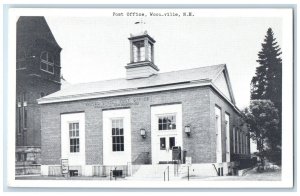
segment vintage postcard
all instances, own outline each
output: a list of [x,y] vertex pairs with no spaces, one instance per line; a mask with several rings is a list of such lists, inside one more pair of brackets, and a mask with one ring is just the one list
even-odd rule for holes
[[291,188],[293,184],[293,8],[260,8],[177,8],[94,8],[49,8],[9,8],[8,51],[9,96],[8,103],[9,126],[8,141],[8,182],[11,187],[89,187],[166,188]]

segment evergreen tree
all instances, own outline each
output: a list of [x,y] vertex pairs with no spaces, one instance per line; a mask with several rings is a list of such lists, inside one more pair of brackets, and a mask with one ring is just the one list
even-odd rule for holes
[[264,43],[262,43],[262,50],[258,54],[258,58],[257,62],[261,65],[256,68],[256,73],[251,82],[251,99],[268,99],[272,101],[275,105],[279,111],[281,117],[281,111],[282,103],[281,105],[282,97],[282,68],[281,49],[278,45],[274,37],[274,33],[270,27],[267,31],[267,35],[265,36]]
[[[278,128],[274,129],[273,131],[269,131],[264,134],[268,142],[268,149],[265,149],[268,155],[268,158],[280,164],[281,160],[281,143],[282,133],[281,129],[282,95],[282,68],[281,49],[276,41],[276,38],[274,38],[274,34],[271,28],[269,28],[262,44],[262,50],[258,54],[258,58],[257,62],[261,65],[256,68],[255,76],[252,78],[251,85],[251,100],[269,100],[273,102],[278,111]],[[276,118],[274,116],[274,121]]]

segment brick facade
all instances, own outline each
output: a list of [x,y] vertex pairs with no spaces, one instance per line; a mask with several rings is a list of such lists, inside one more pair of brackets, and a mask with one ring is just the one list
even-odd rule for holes
[[[239,118],[237,114],[229,104],[217,95],[209,86],[199,87],[166,91],[124,96],[103,98],[77,101],[43,104],[41,106],[42,145],[42,165],[60,165],[61,152],[60,115],[64,113],[70,113],[84,111],[85,115],[86,165],[99,165],[103,164],[103,153],[102,149],[103,143],[103,138],[102,111],[107,109],[122,108],[131,108],[131,134],[132,156],[133,164],[141,154],[149,152],[149,157],[151,162],[151,106],[163,104],[182,103],[182,130],[183,144],[182,149],[187,151],[187,156],[192,157],[192,163],[212,163],[216,161],[215,132],[215,120],[214,108],[215,104],[222,108],[222,134],[224,131],[224,112],[226,111],[230,116],[230,130],[232,130],[232,126],[236,124]],[[184,126],[190,125],[191,129],[191,133],[188,137],[184,132]],[[146,138],[141,138],[140,131],[141,127],[145,129],[147,134]],[[223,152],[223,161],[225,161],[225,152]],[[223,146],[225,141],[223,137]]]

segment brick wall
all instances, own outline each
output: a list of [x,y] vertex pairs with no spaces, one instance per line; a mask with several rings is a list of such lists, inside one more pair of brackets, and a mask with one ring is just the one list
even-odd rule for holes
[[[53,164],[60,164],[61,149],[60,148],[60,114],[72,112],[84,111],[86,116],[86,164],[91,165],[93,164],[98,165],[103,163],[102,140],[103,142],[102,127],[102,110],[116,108],[129,107],[131,110],[132,163],[142,152],[150,152],[150,160],[151,158],[151,111],[151,105],[174,103],[182,103],[182,121],[183,150],[187,150],[187,156],[192,156],[192,163],[206,163],[215,162],[216,157],[215,149],[215,145],[214,116],[214,104],[218,103],[220,107],[225,108],[231,115],[233,112],[227,104],[215,95],[209,87],[192,88],[151,93],[116,97],[58,103],[48,104],[41,105],[42,142],[42,164],[48,165]],[[184,132],[184,126],[191,125],[191,135],[188,137]],[[146,129],[147,137],[143,139],[140,135],[140,128]],[[223,108],[221,113],[224,114]],[[229,118],[233,118],[232,114]],[[222,122],[222,129],[224,128]]]
[[[226,160],[226,154],[225,149],[226,151],[225,144],[226,146],[225,129],[225,113],[229,114],[230,128],[229,126],[230,140],[230,148],[231,156],[233,153],[233,126],[243,128],[240,126],[242,122],[240,115],[233,109],[231,105],[222,98],[221,97],[216,91],[211,89],[210,94],[210,109],[211,113],[210,118],[210,122],[212,126],[210,127],[211,135],[211,148],[213,152],[216,152],[216,136],[215,131],[216,127],[215,122],[215,115],[214,111],[215,105],[219,106],[221,109],[221,124],[222,144],[222,159],[224,163]],[[211,153],[214,155],[214,160],[216,156],[216,153]]]

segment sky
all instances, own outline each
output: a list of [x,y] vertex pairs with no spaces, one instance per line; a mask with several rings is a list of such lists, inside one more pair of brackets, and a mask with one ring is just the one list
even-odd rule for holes
[[[234,96],[236,101],[236,105],[241,109],[249,105],[250,97],[250,82],[255,73],[255,68],[259,65],[256,60],[268,28],[272,28],[279,45],[281,46],[282,32],[282,22],[280,18],[270,17],[215,17],[210,16],[178,17],[114,17],[109,15],[105,16],[78,16],[74,17],[64,16],[52,16],[45,16],[49,26],[58,44],[62,47],[61,58],[62,75],[71,84],[88,82],[118,78],[124,78],[126,71],[124,67],[129,63],[130,57],[129,42],[128,38],[131,33],[136,33],[142,30],[147,30],[148,34],[156,40],[154,47],[154,60],[161,72],[165,72],[219,64],[226,64],[228,69]],[[145,23],[144,25],[136,25],[135,22],[142,19]]]

